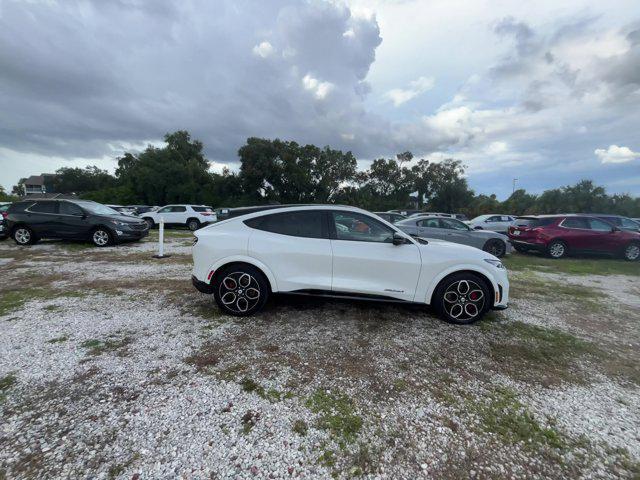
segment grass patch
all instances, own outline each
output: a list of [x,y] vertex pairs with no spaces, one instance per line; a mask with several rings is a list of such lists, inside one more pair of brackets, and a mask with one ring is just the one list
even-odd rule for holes
[[274,388],[266,389],[251,378],[245,377],[240,383],[243,390],[248,393],[254,393],[263,398],[273,403],[280,401],[284,398],[291,398],[292,394],[289,392],[283,393]]
[[499,363],[506,373],[518,380],[539,382],[548,385],[566,381],[581,383],[585,380],[582,372],[575,368],[575,360],[589,356],[594,358],[603,354],[596,344],[581,339],[558,329],[537,326],[518,321],[506,322],[493,322],[481,323],[481,329],[485,331],[493,331],[501,337],[489,342],[491,358]]
[[54,344],[66,342],[69,338],[67,335],[51,339],[45,343]]
[[184,362],[190,365],[195,366],[197,371],[202,372],[202,371],[207,372],[212,367],[218,364],[220,357],[217,350],[213,347],[209,345],[206,345],[199,351],[185,358]]
[[306,406],[313,412],[320,415],[317,422],[317,427],[324,430],[328,430],[337,440],[341,446],[354,441],[357,437],[363,425],[363,419],[356,413],[354,401],[346,395],[339,393],[328,393],[323,390],[317,390],[306,402]]
[[81,344],[81,347],[87,349],[87,354],[90,356],[97,356],[111,352],[117,352],[119,356],[124,356],[126,353],[126,348],[133,342],[132,338],[127,336],[119,339],[110,338],[106,340],[91,339],[86,341]]
[[17,380],[16,376],[12,373],[0,378],[0,403],[3,402],[6,397],[6,392],[17,384]]
[[305,437],[308,431],[308,426],[306,422],[298,419],[294,423],[292,427],[292,431],[297,434]]
[[[87,294],[75,291],[62,291],[58,292],[45,289],[35,288],[22,288],[13,290],[7,290],[0,293],[0,317],[8,314],[23,307],[28,301],[35,300],[46,300],[58,298],[67,298],[82,297]],[[48,310],[54,306],[48,306],[44,308]]]
[[563,450],[567,448],[567,440],[555,429],[541,426],[523,404],[519,401],[515,392],[506,388],[498,388],[491,393],[487,400],[483,402],[470,401],[468,405],[471,411],[475,413],[480,420],[481,428],[486,432],[498,435],[506,443],[522,442],[527,448],[537,450],[547,447]]
[[538,255],[528,254],[521,254],[514,252],[513,254],[505,256],[502,260],[503,264],[510,270],[515,271],[525,271],[536,270],[548,272],[573,274],[574,275],[609,275],[616,274],[640,276],[640,270],[635,262],[630,262],[622,260],[603,258],[567,258],[555,260]]

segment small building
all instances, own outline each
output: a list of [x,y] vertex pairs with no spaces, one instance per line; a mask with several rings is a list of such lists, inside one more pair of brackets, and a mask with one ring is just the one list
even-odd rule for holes
[[40,194],[49,193],[55,193],[54,181],[56,176],[55,174],[48,174],[44,173],[39,175],[33,175],[26,179],[24,185],[24,195]]

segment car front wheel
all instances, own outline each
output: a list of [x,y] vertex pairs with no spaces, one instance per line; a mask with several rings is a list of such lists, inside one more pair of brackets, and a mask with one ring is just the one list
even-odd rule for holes
[[155,224],[154,220],[148,217],[145,217],[144,220],[148,225],[149,229],[150,229],[154,228]]
[[218,271],[214,280],[213,291],[215,299],[220,309],[229,314],[236,316],[250,316],[261,310],[267,301],[269,294],[268,282],[262,273],[256,268],[247,264],[240,264]]
[[441,282],[434,295],[434,306],[441,318],[450,323],[466,325],[478,321],[491,306],[492,296],[485,280],[478,276],[471,273],[460,273],[451,275]]
[[109,245],[113,243],[112,235],[109,231],[104,228],[98,228],[93,231],[92,236],[92,241],[96,246],[100,247],[104,247]]
[[633,243],[626,246],[624,250],[623,255],[624,259],[630,261],[637,261],[640,257],[640,244],[636,243]]
[[496,239],[491,239],[486,242],[483,248],[484,251],[490,253],[496,257],[500,258],[505,255],[506,251],[506,244],[502,240]]
[[554,259],[558,259],[566,256],[567,252],[567,245],[563,242],[558,240],[554,240],[549,244],[547,248],[547,252],[550,257]]
[[25,226],[20,226],[14,230],[13,235],[14,240],[17,244],[22,246],[27,245],[34,244],[37,240],[35,235],[31,229]]

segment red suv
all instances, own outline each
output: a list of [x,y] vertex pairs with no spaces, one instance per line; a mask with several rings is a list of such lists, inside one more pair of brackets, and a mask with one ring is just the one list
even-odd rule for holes
[[546,253],[552,258],[560,258],[572,253],[596,253],[620,256],[630,261],[638,260],[640,256],[640,233],[621,230],[614,225],[601,219],[585,215],[549,215],[518,217],[508,232],[509,239],[516,250],[522,252],[533,250]]

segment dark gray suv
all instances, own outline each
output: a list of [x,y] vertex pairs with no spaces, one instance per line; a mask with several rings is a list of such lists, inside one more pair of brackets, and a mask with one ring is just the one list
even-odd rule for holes
[[27,200],[13,203],[7,212],[6,227],[18,245],[28,245],[45,238],[84,240],[92,241],[97,247],[102,247],[128,240],[139,240],[148,235],[148,226],[146,222],[134,217],[123,215],[112,209],[96,202],[79,200]]

